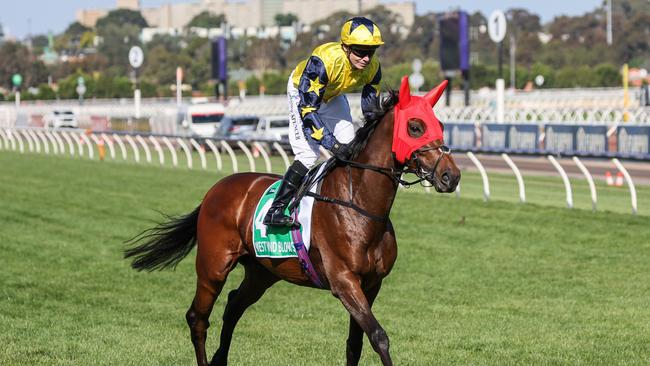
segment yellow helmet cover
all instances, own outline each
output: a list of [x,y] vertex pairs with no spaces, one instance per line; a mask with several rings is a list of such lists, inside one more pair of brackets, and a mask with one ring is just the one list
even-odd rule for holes
[[341,30],[341,43],[348,45],[354,45],[374,47],[378,47],[384,44],[380,31],[378,26],[370,20],[364,17],[355,17],[345,22]]

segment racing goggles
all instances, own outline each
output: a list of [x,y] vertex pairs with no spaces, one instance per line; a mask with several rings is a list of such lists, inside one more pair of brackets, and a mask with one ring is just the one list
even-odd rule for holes
[[348,47],[350,48],[350,52],[356,56],[362,59],[366,57],[367,56],[370,58],[372,58],[376,50],[376,48],[362,48]]

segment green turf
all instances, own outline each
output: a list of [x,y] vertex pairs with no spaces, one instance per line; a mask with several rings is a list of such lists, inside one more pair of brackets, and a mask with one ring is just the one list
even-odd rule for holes
[[[461,198],[423,193],[419,187],[399,193],[392,215],[398,236],[399,258],[373,309],[390,337],[395,365],[501,365],[505,364],[594,365],[646,365],[650,363],[650,230],[647,187],[639,187],[640,216],[630,216],[626,189],[602,189],[602,209],[615,212],[591,212],[587,196],[576,194],[577,206],[589,209],[563,209],[563,184],[557,179],[526,178],[531,204],[518,204],[515,180],[508,176],[491,176],[493,198],[484,204],[477,175],[465,173]],[[211,171],[165,168],[132,163],[124,164],[0,151],[0,365],[60,364],[65,365],[190,365],[195,361],[184,317],[194,290],[193,253],[174,272],[136,273],[121,258],[122,242],[160,218],[156,210],[175,215],[193,210],[209,187],[222,175]],[[233,365],[322,365],[343,364],[348,317],[340,303],[328,293],[279,283],[245,314],[236,331],[230,359]],[[208,344],[211,353],[216,349],[225,295],[215,304]],[[362,365],[379,365],[379,360],[366,342]],[[236,287],[243,272],[238,268],[231,274],[224,293]],[[586,193],[586,184],[575,183]]]

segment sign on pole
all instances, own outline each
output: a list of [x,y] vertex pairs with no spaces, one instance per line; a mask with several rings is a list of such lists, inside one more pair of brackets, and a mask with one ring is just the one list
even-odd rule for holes
[[505,14],[500,10],[496,10],[491,13],[488,23],[488,32],[490,37],[493,42],[498,43],[502,42],[505,37],[507,29],[507,24]]
[[128,56],[130,64],[133,68],[138,68],[143,64],[144,58],[143,50],[138,46],[133,46],[130,50]]

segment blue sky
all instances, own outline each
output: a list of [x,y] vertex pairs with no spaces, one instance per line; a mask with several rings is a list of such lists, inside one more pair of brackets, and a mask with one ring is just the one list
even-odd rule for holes
[[[19,38],[24,38],[28,33],[35,34],[44,34],[51,30],[56,33],[63,31],[69,24],[75,20],[75,10],[83,8],[111,8],[116,4],[116,0],[0,0],[0,22],[8,33]],[[598,7],[603,2],[599,0],[464,0],[416,0],[416,10],[420,14],[432,11],[443,11],[458,8],[472,12],[478,10],[487,15],[496,9],[507,9],[513,7],[525,8],[540,15],[545,23],[555,16],[564,14],[569,15],[581,15]],[[149,7],[156,6],[167,3],[190,2],[199,0],[141,0],[142,6]],[[388,2],[393,2],[397,0],[381,1]]]

